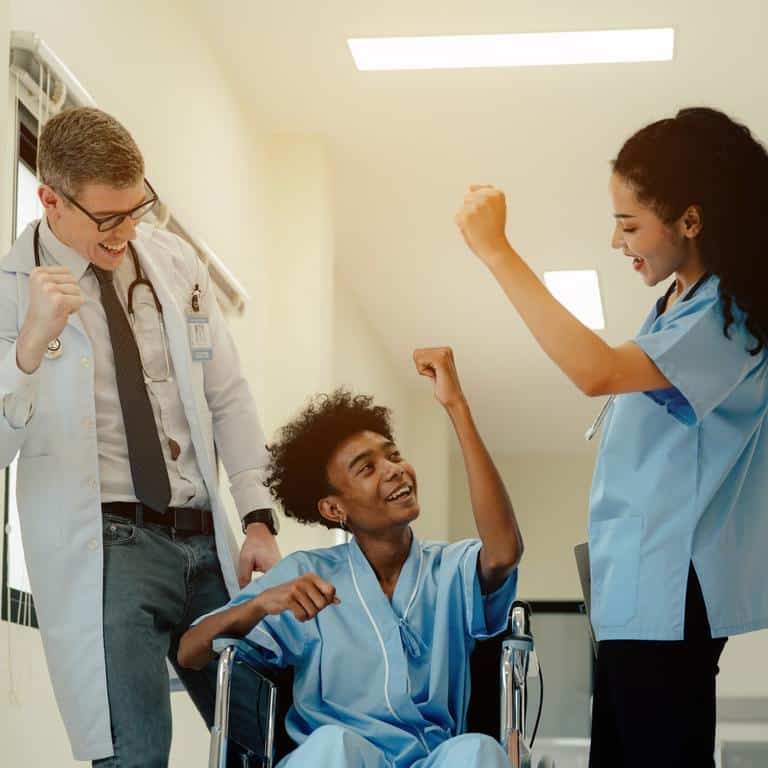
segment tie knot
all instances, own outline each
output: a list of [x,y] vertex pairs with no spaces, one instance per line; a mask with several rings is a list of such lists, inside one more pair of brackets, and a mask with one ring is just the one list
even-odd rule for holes
[[114,280],[114,271],[110,270],[105,270],[96,266],[92,264],[91,268],[94,273],[95,274],[100,285],[111,284]]

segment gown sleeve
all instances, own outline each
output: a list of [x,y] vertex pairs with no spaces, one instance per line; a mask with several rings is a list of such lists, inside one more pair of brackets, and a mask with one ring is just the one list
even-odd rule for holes
[[475,639],[484,639],[500,633],[506,628],[510,611],[516,596],[517,588],[518,568],[513,569],[503,584],[491,593],[483,594],[478,565],[478,559],[482,544],[479,540],[475,539],[449,545],[447,554],[449,560],[455,557],[458,561],[455,576],[460,582],[462,596],[465,607],[465,627],[469,636]]

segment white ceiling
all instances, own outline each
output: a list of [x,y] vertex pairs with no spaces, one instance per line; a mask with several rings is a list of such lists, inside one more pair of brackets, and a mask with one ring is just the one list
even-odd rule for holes
[[[261,131],[317,133],[327,136],[335,165],[337,260],[347,285],[356,293],[403,375],[412,377],[410,353],[415,346],[449,344],[456,350],[463,381],[488,440],[497,451],[542,453],[586,451],[582,435],[601,405],[579,394],[539,350],[489,274],[465,248],[451,220],[468,183],[492,183],[507,190],[510,240],[537,272],[562,268],[597,268],[604,299],[607,341],[616,344],[631,338],[660,290],[646,290],[625,259],[610,250],[611,212],[607,191],[610,160],[632,131],[685,105],[708,103],[740,117],[763,139],[768,139],[768,57],[764,46],[768,7],[764,0],[721,2],[646,0],[640,3],[557,0],[553,2],[426,0],[299,1],[195,0],[210,41]],[[581,30],[675,26],[676,56],[671,63],[458,71],[359,73],[344,42],[348,37]]]

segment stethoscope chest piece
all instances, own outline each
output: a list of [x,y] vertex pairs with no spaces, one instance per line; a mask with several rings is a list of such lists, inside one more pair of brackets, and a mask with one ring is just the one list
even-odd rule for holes
[[62,352],[62,344],[60,338],[56,338],[48,343],[47,347],[47,351],[45,353],[45,357],[49,359],[55,359],[61,356]]

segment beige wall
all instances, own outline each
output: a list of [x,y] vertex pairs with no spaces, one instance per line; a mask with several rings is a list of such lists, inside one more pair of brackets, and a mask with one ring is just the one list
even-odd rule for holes
[[411,379],[403,380],[396,370],[378,335],[371,325],[356,296],[344,282],[343,276],[337,275],[336,300],[334,304],[334,383],[358,393],[375,395],[376,402],[391,408],[397,442],[404,455],[413,465],[417,476],[421,514],[413,527],[418,537],[425,539],[446,540],[450,535],[448,491],[449,455],[449,420],[432,396],[431,382],[418,376],[414,368]]
[[[264,371],[266,386],[264,416],[266,433],[270,435],[297,412],[310,394],[331,388],[333,369],[333,323],[334,275],[332,190],[332,169],[326,146],[321,137],[301,136],[274,136],[265,141],[265,271],[263,276],[266,337]],[[322,526],[305,526],[283,517],[279,541],[283,552],[333,545],[334,535]]]
[[[525,599],[559,598],[576,600],[581,594],[573,558],[573,546],[586,539],[587,504],[593,461],[592,455],[581,456],[559,455],[539,456],[527,455],[494,457],[505,482],[519,521],[525,543],[524,559],[520,570],[519,593]],[[463,465],[459,457],[452,458],[452,508],[451,531],[454,539],[474,535],[474,525]]]

